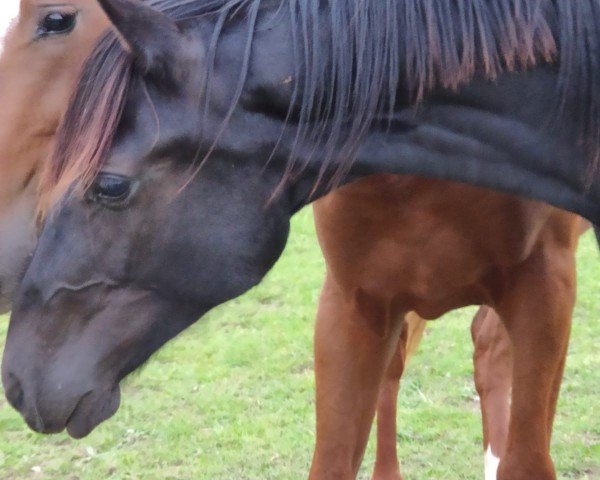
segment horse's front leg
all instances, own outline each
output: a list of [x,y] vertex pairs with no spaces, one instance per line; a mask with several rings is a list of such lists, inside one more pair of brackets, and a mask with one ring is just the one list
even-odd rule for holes
[[513,379],[512,400],[507,447],[498,469],[498,480],[554,480],[556,475],[549,451],[553,416],[568,344],[572,313],[575,297],[575,272],[573,255],[559,252],[546,252],[542,250],[535,257],[527,261],[512,274],[509,280],[510,290],[497,308],[513,344]]
[[397,345],[402,325],[402,315],[392,318],[390,310],[376,300],[361,292],[345,292],[328,276],[325,283],[320,301],[315,334],[315,357],[317,424],[316,446],[310,474],[310,480],[348,480],[355,479],[362,459],[375,413],[379,391],[386,368]]

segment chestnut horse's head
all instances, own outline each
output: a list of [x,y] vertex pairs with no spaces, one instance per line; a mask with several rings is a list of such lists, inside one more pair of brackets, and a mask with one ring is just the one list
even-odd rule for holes
[[32,252],[35,244],[35,223],[36,193],[40,166],[51,150],[52,142],[60,120],[66,108],[81,66],[99,35],[109,24],[95,0],[21,0],[19,16],[13,23],[6,37],[0,60],[0,157],[0,313],[10,308],[10,297],[22,273],[27,256]]

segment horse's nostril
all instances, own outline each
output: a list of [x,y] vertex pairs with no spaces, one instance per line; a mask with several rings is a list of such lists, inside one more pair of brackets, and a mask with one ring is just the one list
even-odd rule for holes
[[13,373],[9,373],[7,379],[5,383],[5,390],[6,396],[10,404],[18,411],[22,411],[24,404],[24,393],[21,382],[19,380]]

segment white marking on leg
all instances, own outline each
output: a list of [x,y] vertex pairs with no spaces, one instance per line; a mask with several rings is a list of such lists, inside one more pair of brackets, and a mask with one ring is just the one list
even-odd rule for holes
[[493,454],[492,450],[491,445],[488,445],[487,451],[486,451],[484,459],[485,471],[485,480],[496,480],[497,476],[497,472],[500,460],[500,459]]

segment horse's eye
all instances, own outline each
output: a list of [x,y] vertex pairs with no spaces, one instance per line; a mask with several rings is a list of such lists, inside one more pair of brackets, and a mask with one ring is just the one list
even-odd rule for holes
[[46,15],[39,24],[37,33],[38,37],[50,35],[66,34],[71,32],[75,26],[77,14],[73,12],[72,13],[60,12],[51,12]]
[[100,173],[88,191],[87,197],[91,200],[100,202],[109,206],[122,206],[131,196],[137,184],[135,181],[127,177],[115,174]]

